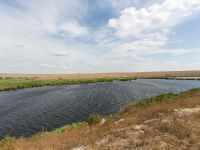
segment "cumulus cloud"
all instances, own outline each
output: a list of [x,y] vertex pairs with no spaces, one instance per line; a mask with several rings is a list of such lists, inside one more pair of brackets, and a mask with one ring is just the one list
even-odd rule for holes
[[134,52],[135,54],[140,53],[141,55],[141,53],[145,54],[146,53],[153,52],[159,49],[164,45],[166,44],[167,40],[167,39],[164,34],[158,32],[156,33],[149,34],[139,39],[132,42],[125,43],[121,44],[118,46],[116,48],[121,51],[126,52]]
[[121,16],[117,19],[110,19],[108,23],[108,26],[117,30],[119,35],[122,36],[138,36],[143,35],[151,31],[171,28],[180,23],[190,16],[195,12],[200,11],[200,1],[198,0],[165,0],[162,4],[156,3],[146,8],[142,8],[138,9],[134,7],[124,9],[121,13]]

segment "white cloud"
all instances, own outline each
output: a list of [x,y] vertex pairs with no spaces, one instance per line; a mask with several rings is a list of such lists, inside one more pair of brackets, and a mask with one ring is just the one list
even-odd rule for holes
[[[19,9],[14,7],[10,7],[0,3],[0,11],[1,9],[0,17],[2,21],[1,22],[4,20],[3,25],[6,24],[8,27],[12,26],[7,23],[14,24],[11,29],[12,33],[14,29],[17,33],[21,30],[29,34],[30,32],[34,32],[36,34],[46,34],[44,33],[53,34],[57,34],[61,30],[65,23],[70,23],[76,27],[79,31],[84,29],[83,28],[85,27],[81,27],[81,25],[76,21],[85,15],[87,11],[87,5],[88,4],[83,1],[77,0],[69,1],[61,0],[57,1],[53,0],[42,0],[38,1],[32,0],[28,1],[24,0],[18,0],[19,5],[23,5],[24,9]],[[77,33],[72,31],[71,34],[75,33],[77,36]],[[69,22],[73,18],[74,22]],[[80,10],[78,14],[76,10]]]
[[200,66],[200,62],[192,62],[191,65],[198,66]]
[[[32,0],[28,1],[24,0],[18,0],[18,3],[22,5],[23,9],[16,7],[7,6],[0,2],[0,44],[0,56],[1,60],[0,63],[7,67],[7,71],[12,72],[18,72],[12,68],[13,64],[18,64],[17,66],[24,68],[20,63],[22,60],[34,65],[30,69],[26,68],[25,70],[30,71],[31,69],[37,72],[43,70],[43,68],[41,69],[39,64],[46,63],[48,64],[53,62],[54,66],[60,66],[60,68],[68,68],[63,64],[73,63],[77,64],[82,58],[86,58],[89,52],[85,49],[85,53],[78,51],[86,48],[72,40],[67,34],[64,40],[59,40],[53,36],[58,36],[62,29],[61,30],[62,25],[73,18],[74,22],[83,16],[87,10],[87,6],[84,1],[80,2],[79,0],[68,1],[62,0],[57,1],[51,0],[46,0],[36,1]],[[82,35],[85,31],[85,27],[83,27],[77,22],[74,30],[78,30],[70,33],[77,35],[75,36]],[[44,71],[53,71],[49,68]],[[59,56],[61,57],[51,57],[51,55]],[[65,41],[65,39],[70,39],[70,41]],[[79,13],[76,11],[79,10]],[[67,58],[63,56],[67,56]]]
[[154,33],[146,35],[147,36],[142,37],[139,39],[132,42],[125,43],[118,45],[115,49],[119,50],[117,51],[128,52],[134,52],[135,54],[140,53],[140,54],[143,53],[143,54],[148,53],[152,53],[158,50],[164,45],[166,44],[167,40],[167,39],[164,34],[157,32],[159,33]]
[[198,0],[165,0],[162,4],[156,3],[146,8],[142,8],[138,9],[134,7],[128,8],[122,11],[120,16],[119,19],[110,19],[108,25],[108,26],[117,30],[119,35],[122,36],[135,36],[137,37],[153,31],[156,30],[160,30],[173,27],[178,24],[185,20],[188,16],[191,16],[194,12],[199,11],[200,11],[200,1]]
[[46,64],[42,64],[39,66],[43,67],[55,69],[71,69],[73,67],[69,66],[62,66],[58,65]]
[[163,65],[172,66],[178,65],[180,62],[176,60],[171,60],[173,61],[166,61],[162,63]]
[[56,52],[52,54],[53,56],[60,57],[69,56],[70,54],[66,52]]
[[134,0],[122,0],[124,1],[120,0],[97,0],[98,4],[102,7],[109,7],[113,8],[115,12],[120,11],[120,10],[130,6],[131,5],[135,4],[136,1]]
[[61,30],[69,33],[73,36],[82,36],[88,34],[88,29],[85,27],[81,26],[78,22],[74,21],[72,21],[64,23],[61,27]]
[[[107,4],[111,14],[117,16],[118,12],[131,5],[137,8],[134,12],[135,16],[129,8],[124,11],[120,18],[115,20],[111,27],[115,27],[118,33],[124,37],[115,35],[112,30],[103,23],[96,28],[92,23],[108,17],[96,18],[95,14],[91,15],[87,14],[88,6],[92,9],[97,9],[96,5],[89,6],[87,0],[42,0],[38,1],[32,0],[16,0],[21,7],[16,7],[13,5],[6,5],[0,1],[0,56],[1,72],[13,72],[52,73],[103,72],[148,70],[146,66],[154,67],[156,63],[152,64],[150,59],[148,58],[148,54],[162,53],[163,54],[185,55],[198,52],[191,48],[168,49],[163,46],[170,41],[170,34],[173,26],[185,19],[181,16],[186,12],[192,11],[193,4],[198,1],[192,0],[187,6],[187,11],[183,11],[176,6],[177,12],[170,17],[173,23],[168,18],[168,22],[162,20],[163,18],[158,16],[159,19],[157,23],[152,22],[155,11],[150,11],[150,7],[155,6],[144,5],[144,9],[139,9],[139,7],[131,4],[147,2],[160,1],[162,0],[131,0],[98,0],[105,8]],[[164,9],[164,5],[168,0],[163,3],[158,3],[159,8],[156,12],[162,15],[163,12],[167,12],[173,10],[168,4]],[[150,15],[150,17],[146,17],[142,14],[145,9]],[[130,28],[123,28],[123,24],[130,24]],[[97,17],[104,12],[97,12],[100,10],[95,10]],[[154,23],[154,27],[146,25],[145,22],[152,24]],[[133,22],[132,17],[138,18],[137,22]],[[173,1],[173,3],[179,3],[175,0]],[[101,9],[100,11],[108,9]],[[177,36],[175,34],[171,36]]]
[[24,67],[22,68],[27,67],[29,67],[30,64],[28,63],[18,63],[10,66],[13,67],[18,67],[16,68],[20,67],[18,68]]
[[163,54],[184,55],[188,53],[194,53],[199,50],[194,48],[195,49],[189,48],[190,49],[182,48],[172,48],[168,49],[164,47],[168,42],[171,43],[175,41],[170,41],[170,38],[177,36],[173,31],[173,27],[179,24],[188,19],[193,15],[200,11],[200,0],[190,0],[192,1],[184,0],[163,0],[156,3],[150,5],[146,7],[139,8],[133,7],[124,9],[121,13],[120,17],[117,19],[110,19],[108,23],[108,27],[114,28],[117,32],[116,36],[124,42],[114,41],[110,46],[114,53],[118,53],[120,55],[129,55],[133,57],[137,57],[141,55],[155,54],[158,53]]
[[2,58],[7,56],[5,55],[7,54],[0,54],[0,58],[1,56]]
[[128,8],[131,6],[134,6],[138,8],[140,7],[144,7],[149,5],[153,3],[162,1],[164,0],[97,0],[97,2],[100,7],[106,8],[110,7],[108,8],[111,9],[113,14],[119,14],[123,9]]

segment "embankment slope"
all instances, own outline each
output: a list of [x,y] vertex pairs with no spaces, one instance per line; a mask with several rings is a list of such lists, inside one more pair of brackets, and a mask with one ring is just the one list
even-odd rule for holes
[[28,139],[25,138],[15,139],[9,137],[1,142],[0,147],[1,150],[68,150],[105,150],[144,149],[198,149],[200,145],[200,89],[196,89],[178,94],[167,94],[152,98],[143,100],[135,104],[129,106],[122,112],[114,116],[108,117],[95,124],[89,125],[84,123],[60,129],[55,132],[45,133],[40,134]]

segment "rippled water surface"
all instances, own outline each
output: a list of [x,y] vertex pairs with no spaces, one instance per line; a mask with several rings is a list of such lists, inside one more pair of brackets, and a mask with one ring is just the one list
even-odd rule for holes
[[186,90],[193,88],[200,87],[200,81],[187,81],[181,80],[177,81],[173,80],[137,80],[135,81],[130,81],[124,82],[120,81],[116,81],[109,83],[101,83],[84,85],[66,86],[43,87],[39,88],[34,88],[15,91],[4,92],[0,92],[0,138],[2,138],[8,134],[14,136],[29,136],[43,130],[52,130],[56,128],[60,127],[66,124],[83,120],[87,119],[90,114],[98,113],[103,115],[107,115],[112,114],[117,112],[127,104],[143,98],[161,94],[161,93],[174,92],[178,92]]

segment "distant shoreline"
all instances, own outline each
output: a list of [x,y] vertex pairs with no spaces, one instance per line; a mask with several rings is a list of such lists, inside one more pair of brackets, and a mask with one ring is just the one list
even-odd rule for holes
[[17,90],[21,89],[38,87],[51,86],[55,86],[72,85],[87,84],[105,82],[111,82],[116,80],[120,81],[124,81],[135,80],[138,78],[132,77],[127,77],[109,78],[101,78],[93,79],[95,78],[89,79],[64,79],[60,78],[58,79],[40,80],[36,78],[27,78],[19,77],[21,78],[4,77],[2,78],[1,76],[0,81],[0,91],[6,91]]
[[140,77],[140,78],[133,76],[127,76],[113,77],[95,78],[86,78],[80,79],[82,78],[72,79],[66,79],[62,78],[52,79],[43,79],[39,77],[1,77],[0,75],[0,92],[5,91],[9,91],[22,89],[38,87],[51,86],[77,85],[82,84],[88,84],[105,82],[120,81],[127,81],[141,79],[156,79],[175,80],[200,80],[200,77],[190,77],[192,76],[184,77],[185,76],[179,77],[168,77],[164,76],[146,77]]

